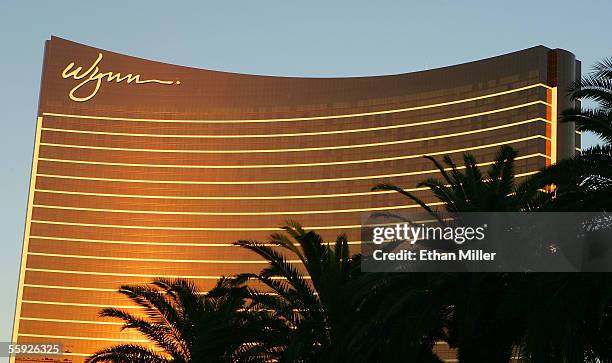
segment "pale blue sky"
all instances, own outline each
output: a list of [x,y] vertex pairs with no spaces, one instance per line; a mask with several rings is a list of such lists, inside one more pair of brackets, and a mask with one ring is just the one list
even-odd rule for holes
[[309,1],[131,1],[54,1],[2,0],[0,7],[0,82],[2,175],[0,229],[0,282],[5,289],[0,298],[0,342],[10,339],[24,223],[44,41],[52,35],[126,54],[183,65],[236,72],[275,75],[308,76],[356,76],[401,73],[454,64],[497,55],[541,44],[553,48],[564,48],[575,53],[583,62],[583,69],[605,56],[612,56],[612,31],[609,27],[612,1],[506,1],[495,4],[491,1]]

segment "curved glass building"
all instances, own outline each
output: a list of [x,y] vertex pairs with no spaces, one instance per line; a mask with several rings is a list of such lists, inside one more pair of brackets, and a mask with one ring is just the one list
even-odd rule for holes
[[[358,253],[361,212],[418,208],[405,198],[393,192],[370,191],[375,184],[389,182],[411,189],[421,180],[438,174],[423,155],[460,157],[467,151],[488,166],[500,146],[508,144],[518,149],[517,176],[527,176],[580,148],[580,139],[572,124],[558,124],[558,111],[571,106],[564,89],[580,74],[580,63],[567,51],[539,46],[497,57],[449,67],[398,75],[345,78],[304,78],[246,75],[189,68],[126,56],[52,37],[46,45],[13,340],[20,342],[63,342],[66,358],[78,363],[93,351],[116,343],[144,341],[143,337],[119,330],[118,322],[97,317],[98,310],[110,306],[136,309],[115,290],[122,284],[145,283],[156,277],[187,277],[205,288],[211,287],[219,276],[261,269],[265,265],[251,253],[230,244],[238,239],[264,239],[290,218],[331,238],[344,231]],[[414,190],[427,201],[434,202],[426,190]]]

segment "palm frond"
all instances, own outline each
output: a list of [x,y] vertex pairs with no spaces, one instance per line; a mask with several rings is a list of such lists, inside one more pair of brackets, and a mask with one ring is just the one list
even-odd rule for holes
[[578,81],[572,94],[575,97],[579,99],[588,99],[598,103],[601,108],[610,110],[612,106],[612,79],[601,78],[594,76],[587,76]]
[[562,111],[562,122],[574,122],[578,131],[585,131],[594,133],[608,144],[612,143],[612,111],[600,110],[602,109],[594,110],[585,109],[583,110],[578,110],[571,109]]
[[372,188],[373,191],[380,190],[396,191],[401,194],[409,198],[418,204],[424,209],[431,214],[434,215],[435,213],[427,204],[413,194],[409,192],[398,186],[391,184],[379,184]]
[[[179,355],[184,355],[189,349],[185,345],[185,333],[189,334],[189,322],[181,317],[182,307],[171,299],[168,299],[165,291],[155,287],[145,286],[134,286],[126,285],[121,287],[120,292],[128,297],[137,304],[144,307],[149,320],[154,324],[161,326],[165,326],[168,330],[168,334],[172,336],[174,343],[167,347],[170,352]],[[164,338],[159,343],[165,342],[169,345],[171,341]]]
[[592,68],[593,72],[593,75],[596,77],[612,79],[612,57],[609,57],[595,63]]
[[125,344],[123,345],[118,345],[100,350],[94,353],[89,357],[85,359],[85,363],[102,363],[106,362],[111,363],[170,363],[170,360],[156,352],[148,348],[133,344]]
[[[447,173],[446,168],[441,164],[433,157],[428,155],[424,155],[423,157],[428,160],[430,160],[439,171],[446,183],[451,184],[452,180],[451,176]],[[451,158],[446,158],[443,160],[452,166],[454,165],[450,159]]]

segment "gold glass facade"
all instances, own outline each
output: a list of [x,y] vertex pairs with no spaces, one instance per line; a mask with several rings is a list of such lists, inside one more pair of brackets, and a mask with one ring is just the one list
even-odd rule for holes
[[[445,68],[390,76],[343,78],[302,78],[258,76],[209,71],[159,63],[100,50],[53,37],[46,45],[27,219],[13,340],[21,342],[63,341],[66,358],[78,362],[94,350],[121,342],[143,341],[143,337],[119,330],[118,322],[97,317],[99,309],[110,306],[136,309],[115,291],[122,284],[145,283],[156,277],[186,277],[198,282],[204,288],[211,287],[219,276],[261,269],[265,264],[246,250],[230,246],[237,239],[264,239],[288,219],[294,219],[330,238],[345,231],[357,253],[361,212],[418,208],[397,193],[370,190],[377,183],[389,182],[410,188],[436,172],[422,154],[460,158],[463,152],[471,152],[484,165],[490,164],[500,145],[509,144],[521,151],[517,163],[518,176],[528,175],[581,147],[572,125],[557,125],[557,110],[569,106],[561,91],[579,72],[579,64],[570,53],[540,46],[498,57]],[[414,190],[428,202],[434,202],[426,190]]]

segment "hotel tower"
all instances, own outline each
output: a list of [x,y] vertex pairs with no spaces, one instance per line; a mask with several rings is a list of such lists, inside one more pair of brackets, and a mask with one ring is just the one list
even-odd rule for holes
[[538,46],[505,55],[449,67],[396,75],[341,78],[310,78],[257,76],[190,68],[131,57],[53,37],[46,41],[13,338],[18,343],[61,342],[65,352],[61,359],[80,362],[97,349],[125,342],[147,342],[143,337],[128,331],[120,332],[121,323],[96,316],[104,306],[138,310],[116,291],[121,284],[143,284],[157,277],[192,279],[204,289],[212,287],[219,276],[258,271],[266,264],[248,251],[231,245],[236,239],[264,239],[290,218],[330,239],[346,231],[354,252],[358,252],[361,212],[406,210],[419,207],[397,193],[370,189],[378,183],[393,183],[414,191],[427,202],[435,202],[428,191],[413,188],[422,179],[438,176],[435,169],[422,155],[461,157],[463,153],[472,153],[483,167],[491,164],[500,146],[509,144],[520,151],[516,164],[517,178],[524,178],[580,149],[580,137],[572,124],[558,123],[558,112],[573,105],[566,96],[566,88],[580,75],[580,63],[568,51]]

